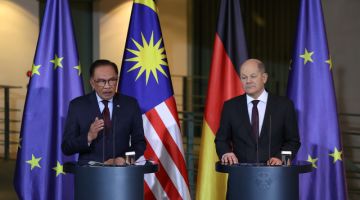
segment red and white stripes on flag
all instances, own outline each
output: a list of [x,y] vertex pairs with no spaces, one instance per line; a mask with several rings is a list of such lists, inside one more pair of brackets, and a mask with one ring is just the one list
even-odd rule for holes
[[190,199],[188,180],[183,150],[182,137],[180,130],[175,100],[173,96],[172,96],[149,111],[142,115],[145,135],[148,145],[144,155],[146,159],[152,160],[159,164],[159,171],[154,174],[145,174],[145,199]]

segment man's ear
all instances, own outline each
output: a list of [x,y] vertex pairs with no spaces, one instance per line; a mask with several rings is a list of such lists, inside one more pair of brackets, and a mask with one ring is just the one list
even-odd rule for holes
[[92,78],[90,78],[89,82],[92,88],[92,90],[96,89],[94,88],[94,84],[95,84]]
[[262,74],[263,80],[265,85],[266,81],[267,83],[268,78],[268,74],[266,72]]

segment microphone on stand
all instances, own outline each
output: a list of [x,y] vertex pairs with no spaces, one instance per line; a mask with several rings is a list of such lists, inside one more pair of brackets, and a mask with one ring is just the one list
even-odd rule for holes
[[113,136],[112,141],[113,139],[112,144],[112,155],[113,161],[114,159],[113,165],[115,165],[115,158],[116,160],[115,152],[116,148],[115,150],[115,138],[116,122],[116,117],[115,112],[116,114],[116,109],[119,109],[120,107],[120,106],[118,103],[116,106],[114,105],[116,107],[113,107],[112,120],[111,119],[112,123],[112,132]]
[[270,129],[272,129],[271,122],[272,124],[271,120],[272,122],[271,118],[271,114],[269,114],[269,142],[268,151],[269,159],[268,159],[270,162],[271,154],[271,134],[272,130]]
[[[102,137],[102,162],[104,166],[105,160],[105,142],[106,126],[104,122],[104,125]],[[101,113],[101,117],[98,118],[104,120],[102,115]]]
[[256,140],[256,164],[259,165],[259,143],[258,145],[259,139],[259,135],[258,134],[260,133],[257,133]]

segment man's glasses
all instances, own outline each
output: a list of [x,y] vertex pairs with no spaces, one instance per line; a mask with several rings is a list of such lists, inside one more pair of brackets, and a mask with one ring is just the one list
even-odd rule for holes
[[98,86],[103,87],[106,85],[107,82],[109,86],[115,86],[117,84],[117,80],[119,79],[114,78],[112,79],[106,80],[102,79],[94,80],[94,81]]

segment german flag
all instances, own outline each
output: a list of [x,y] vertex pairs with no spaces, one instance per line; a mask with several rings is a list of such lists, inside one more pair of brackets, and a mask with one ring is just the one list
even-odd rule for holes
[[197,182],[196,199],[200,200],[219,199],[225,199],[227,180],[227,176],[216,172],[215,169],[215,162],[219,160],[216,154],[214,139],[220,123],[220,117],[224,102],[234,97],[244,93],[240,80],[239,69],[241,63],[247,59],[247,54],[240,5],[240,0],[221,0],[214,45],[210,75],[208,83],[208,87],[201,142]]

